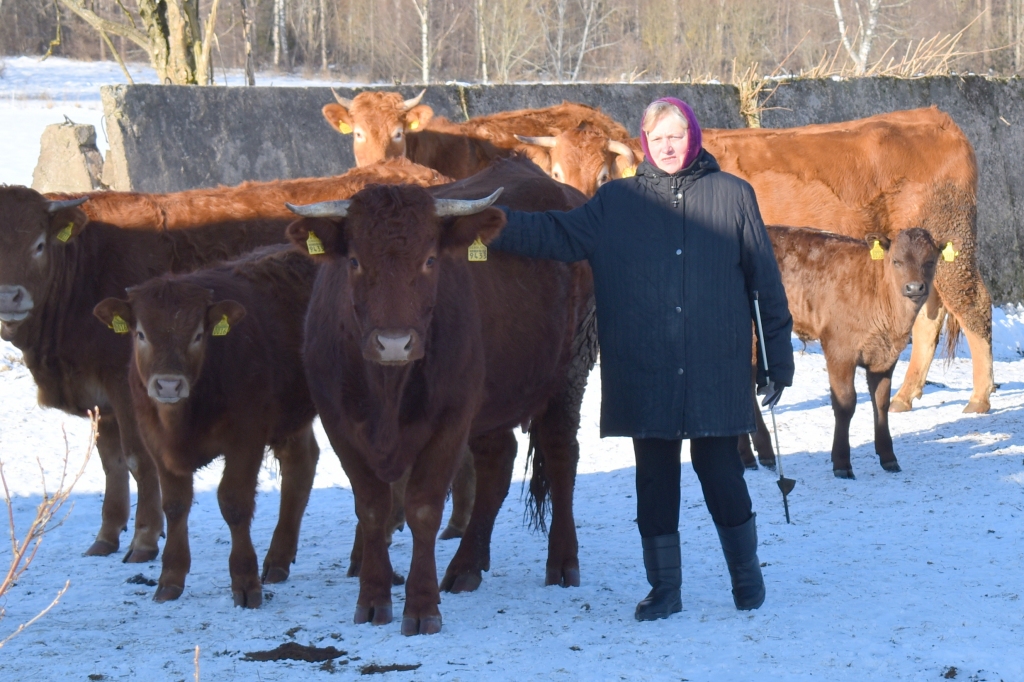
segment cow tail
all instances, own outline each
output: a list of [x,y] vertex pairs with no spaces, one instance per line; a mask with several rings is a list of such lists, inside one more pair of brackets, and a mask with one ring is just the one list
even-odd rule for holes
[[550,482],[546,474],[546,465],[543,449],[537,445],[536,425],[531,425],[529,432],[529,442],[526,460],[526,469],[531,472],[529,486],[530,497],[524,512],[524,524],[533,530],[547,534],[546,520],[548,512],[549,502]]
[[945,344],[944,351],[946,364],[950,363],[955,357],[957,348],[961,335],[961,325],[955,316],[947,311],[945,318]]

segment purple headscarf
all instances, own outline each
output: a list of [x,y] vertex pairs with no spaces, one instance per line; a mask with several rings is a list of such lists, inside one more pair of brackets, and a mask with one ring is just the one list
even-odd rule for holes
[[[669,103],[676,107],[682,114],[687,121],[689,130],[687,149],[683,159],[682,168],[687,168],[698,156],[702,147],[702,136],[700,126],[693,111],[684,101],[671,97],[665,97],[655,101]],[[643,129],[643,121],[641,121],[640,141],[647,162],[657,168],[658,166],[654,161],[650,153],[647,138],[647,133]]]

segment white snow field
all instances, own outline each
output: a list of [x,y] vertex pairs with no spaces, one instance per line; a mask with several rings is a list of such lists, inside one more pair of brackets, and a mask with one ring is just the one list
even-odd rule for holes
[[[131,580],[159,578],[160,561],[139,565],[82,556],[98,528],[104,478],[95,454],[72,495],[73,507],[64,524],[47,534],[30,568],[1,603],[0,640],[49,604],[67,580],[71,585],[59,604],[0,650],[0,680],[193,680],[196,646],[203,680],[352,679],[372,665],[419,667],[386,673],[389,680],[929,680],[1024,681],[1024,306],[994,311],[996,392],[988,415],[963,415],[972,384],[969,358],[934,362],[924,396],[910,413],[892,415],[891,426],[902,473],[884,473],[873,454],[871,409],[863,375],[858,376],[859,405],[851,433],[856,481],[833,478],[829,459],[833,422],[823,355],[817,343],[798,353],[795,385],[785,393],[777,415],[785,474],[799,482],[789,498],[793,524],[786,524],[775,473],[763,469],[746,473],[758,520],[768,597],[761,610],[738,613],[732,603],[726,566],[696,478],[688,464],[683,466],[681,520],[684,610],[667,620],[640,624],[633,619],[634,604],[647,593],[635,516],[632,449],[628,439],[598,439],[599,380],[595,371],[585,398],[575,510],[580,543],[581,588],[543,587],[546,538],[524,527],[522,441],[514,485],[495,526],[491,570],[476,593],[442,596],[443,631],[435,636],[404,638],[397,621],[382,628],[351,623],[359,584],[345,575],[355,521],[350,487],[321,429],[317,430],[322,456],[289,581],[268,587],[262,609],[233,608],[227,566],[230,536],[217,506],[218,464],[198,473],[190,526],[192,566],[182,599],[161,605],[151,601],[154,588]],[[43,126],[66,116],[99,125],[98,85],[124,81],[116,65],[9,57],[0,84],[0,182],[29,184]],[[29,524],[44,488],[55,488],[63,456],[62,426],[68,431],[73,469],[80,464],[89,430],[86,421],[37,406],[35,385],[16,348],[2,343],[0,354],[0,453],[19,531]],[[279,502],[279,478],[271,465],[262,472],[253,536],[259,554],[267,550]],[[245,661],[246,652],[270,650],[287,641],[344,651],[332,663]],[[406,573],[412,551],[409,531],[397,534],[391,553],[396,570]],[[456,541],[438,542],[437,563],[441,573],[456,550]],[[403,609],[404,587],[393,592],[396,618]],[[133,64],[136,80],[152,79],[152,71]],[[0,567],[10,560],[10,543],[0,543]],[[901,361],[894,382],[899,385],[907,365]]]

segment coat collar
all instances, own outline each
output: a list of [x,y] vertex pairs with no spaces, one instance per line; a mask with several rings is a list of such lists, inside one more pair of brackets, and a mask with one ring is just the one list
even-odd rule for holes
[[672,174],[667,173],[645,160],[638,166],[636,175],[656,184],[660,184],[666,178],[670,179],[674,186],[688,183],[714,172],[720,171],[720,167],[716,159],[706,150],[702,149],[696,159],[688,166]]

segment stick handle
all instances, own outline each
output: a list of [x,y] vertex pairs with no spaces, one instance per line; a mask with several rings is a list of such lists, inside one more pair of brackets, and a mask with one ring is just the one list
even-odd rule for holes
[[760,344],[762,362],[766,377],[767,380],[768,376],[768,367],[762,322],[759,307],[759,295],[756,289],[753,293],[754,300],[755,316],[757,327],[759,346]]

